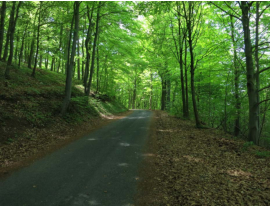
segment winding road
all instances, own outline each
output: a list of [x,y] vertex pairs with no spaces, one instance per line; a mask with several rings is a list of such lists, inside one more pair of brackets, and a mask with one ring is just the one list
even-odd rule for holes
[[102,206],[131,206],[134,204],[133,197],[136,192],[136,184],[139,179],[138,174],[138,167],[143,158],[143,147],[146,143],[152,112],[145,110],[134,110],[132,114],[122,119],[113,122],[80,139],[37,161],[28,167],[22,169],[14,173],[6,179],[0,181],[0,206],[89,206],[93,205]]

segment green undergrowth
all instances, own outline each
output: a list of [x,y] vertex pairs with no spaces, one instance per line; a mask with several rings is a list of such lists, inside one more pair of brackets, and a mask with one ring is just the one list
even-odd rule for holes
[[[0,62],[0,135],[0,143],[6,142],[7,143],[16,140],[20,134],[24,134],[27,129],[33,129],[48,128],[53,124],[61,122],[71,124],[77,124],[95,117],[107,115],[112,115],[117,113],[126,111],[127,109],[122,105],[117,102],[111,100],[105,101],[91,97],[86,97],[81,90],[74,86],[72,88],[71,102],[66,115],[62,118],[60,115],[61,108],[64,97],[65,81],[65,75],[45,70],[37,70],[35,78],[31,77],[32,70],[23,66],[19,68],[15,66],[11,69],[10,73],[11,79],[9,80],[4,79],[5,63]],[[73,85],[81,84],[82,82],[78,80],[73,80]]]

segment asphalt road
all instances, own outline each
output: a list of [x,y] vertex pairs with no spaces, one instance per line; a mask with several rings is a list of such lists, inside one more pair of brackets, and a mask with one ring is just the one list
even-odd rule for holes
[[28,167],[22,169],[14,173],[6,179],[0,181],[0,206],[89,206],[93,205],[104,206],[131,206],[133,203],[133,196],[136,191],[136,183],[138,180],[138,168],[139,164],[143,158],[142,150],[146,140],[152,112],[144,110],[135,110],[132,114],[122,119],[116,121],[86,136],[37,161]]

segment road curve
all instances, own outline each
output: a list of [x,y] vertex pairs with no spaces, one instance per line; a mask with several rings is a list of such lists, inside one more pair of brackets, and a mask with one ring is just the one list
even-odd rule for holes
[[14,173],[6,179],[0,181],[0,206],[90,206],[94,205],[101,206],[129,206],[133,205],[133,196],[136,191],[136,183],[138,179],[138,166],[143,157],[142,148],[146,141],[152,112],[145,110],[135,110],[132,114],[124,118],[114,122],[86,136],[37,161],[28,167],[22,169]]

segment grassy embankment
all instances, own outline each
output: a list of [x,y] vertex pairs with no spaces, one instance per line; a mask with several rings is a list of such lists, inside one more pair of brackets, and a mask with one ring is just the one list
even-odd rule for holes
[[106,100],[98,98],[88,97],[84,96],[82,86],[77,86],[83,82],[74,79],[73,85],[77,85],[72,87],[72,98],[68,112],[65,117],[60,117],[60,111],[64,96],[65,82],[65,75],[43,70],[37,70],[36,78],[31,77],[31,70],[27,68],[12,68],[10,73],[11,75],[11,80],[4,80],[4,74],[5,64],[0,61],[0,142],[0,168],[8,167],[18,161],[41,152],[52,145],[74,136],[82,135],[90,128],[97,127],[98,124],[104,123],[101,117],[107,117],[127,110],[124,106],[115,101],[106,98]]

